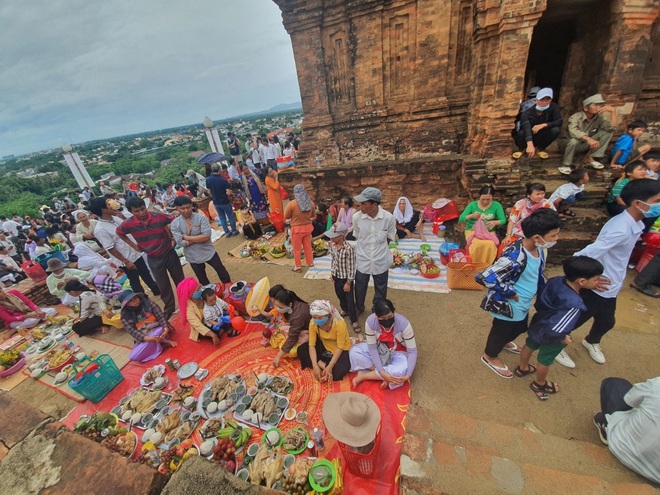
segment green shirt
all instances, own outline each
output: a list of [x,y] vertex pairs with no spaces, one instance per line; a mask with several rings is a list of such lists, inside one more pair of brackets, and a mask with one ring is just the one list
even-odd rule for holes
[[[478,220],[474,218],[468,219],[466,217],[476,212],[481,213],[481,217],[484,221],[486,223],[493,220],[498,220],[502,226],[507,222],[502,205],[496,201],[492,201],[490,205],[487,209],[483,210],[478,206],[478,201],[473,201],[468,205],[459,218],[459,222],[466,222],[466,230],[473,230],[475,222]],[[488,229],[492,231],[493,229]]]
[[611,190],[607,200],[608,203],[612,203],[616,202],[616,198],[620,197],[621,192],[625,185],[626,185],[630,182],[630,178],[624,177],[626,178],[619,179],[614,185]]

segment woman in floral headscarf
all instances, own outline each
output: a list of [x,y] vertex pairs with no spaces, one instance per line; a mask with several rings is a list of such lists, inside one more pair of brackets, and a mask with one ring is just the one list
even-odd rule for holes
[[265,197],[266,193],[266,188],[257,174],[252,171],[248,166],[244,164],[241,169],[242,173],[241,178],[243,185],[243,189],[249,202],[249,204],[255,217],[258,221],[267,219],[268,213],[268,205]]
[[310,304],[310,314],[312,318],[309,325],[309,341],[298,346],[298,355],[303,369],[312,368],[315,377],[322,382],[341,380],[349,371],[351,366],[349,355],[351,344],[345,321],[331,303],[326,300],[316,300]]
[[304,248],[306,264],[310,267],[314,266],[313,261],[313,254],[311,236],[313,229],[312,221],[315,216],[315,207],[303,185],[296,184],[293,191],[295,199],[289,202],[284,212],[284,218],[290,221],[291,231],[291,240],[293,251],[295,266],[292,270],[295,272],[301,272],[301,252]]

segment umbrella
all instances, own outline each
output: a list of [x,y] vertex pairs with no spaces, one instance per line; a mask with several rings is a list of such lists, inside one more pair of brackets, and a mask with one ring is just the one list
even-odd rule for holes
[[220,153],[214,152],[206,153],[202,155],[197,159],[197,163],[202,164],[209,164],[216,163],[222,161],[228,161],[228,158],[224,155]]

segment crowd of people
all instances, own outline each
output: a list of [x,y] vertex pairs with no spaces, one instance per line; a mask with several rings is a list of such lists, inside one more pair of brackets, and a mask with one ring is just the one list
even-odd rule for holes
[[[228,238],[241,232],[248,239],[258,238],[275,219],[288,222],[296,272],[301,272],[303,250],[307,266],[313,266],[312,240],[318,236],[328,239],[336,303],[326,299],[306,301],[282,284],[271,287],[267,309],[254,308],[273,332],[263,343],[273,347],[273,367],[279,367],[283,359],[296,359],[320,381],[342,380],[349,372],[356,372],[354,387],[366,380],[380,381],[383,388],[398,388],[412,377],[418,358],[413,326],[387,296],[388,276],[393,259],[389,244],[405,237],[425,240],[423,207],[415,207],[407,197],[399,197],[391,212],[384,209],[381,190],[369,186],[355,197],[344,197],[334,203],[316,205],[302,183],[293,188],[291,200],[285,205],[277,170],[277,153],[295,153],[295,139],[279,151],[276,140],[249,137],[242,152],[237,136],[229,134],[230,165],[212,164],[207,177],[191,169],[182,177],[190,182],[154,187],[128,182],[122,195],[102,183],[100,196],[84,189],[75,205],[69,197],[42,208],[42,219],[17,216],[0,219],[0,269],[20,274],[22,261],[46,258],[47,286],[65,304],[81,306],[73,329],[81,335],[122,327],[136,341],[130,359],[143,362],[156,358],[166,346],[176,346],[176,331],[169,321],[179,307],[183,326],[193,341],[208,337],[215,345],[240,334],[232,307],[219,297],[206,272],[208,264],[224,285],[232,280],[213,244],[211,222],[217,222]],[[561,222],[576,215],[571,206],[581,199],[590,176],[586,167],[569,169],[566,182],[547,197],[544,183],[528,183],[524,197],[512,205],[508,217],[492,186],[484,186],[461,214],[469,257],[490,266],[475,278],[489,290],[481,305],[493,318],[481,361],[501,378],[535,376],[529,387],[540,401],[560,391],[559,384],[547,378],[554,361],[568,367],[577,366],[564,350],[572,342],[570,332],[593,319],[590,331],[581,343],[593,360],[602,365],[606,360],[600,342],[614,326],[617,297],[622,288],[631,254],[641,234],[659,226],[660,185],[656,171],[660,162],[660,152],[650,149],[629,150],[642,133],[637,122],[628,127],[628,137],[613,147],[611,169],[623,175],[611,189],[611,217],[595,241],[563,262],[564,275],[545,281],[544,271],[547,254],[560,239]],[[542,153],[558,135],[562,124],[550,90],[538,90],[536,102],[522,111],[516,141],[531,156]],[[610,138],[601,123],[596,131],[585,129],[584,124],[602,117],[604,106],[598,94],[584,100],[584,111],[568,125],[585,133],[566,151],[571,159],[579,152],[587,152],[586,164],[594,168]],[[29,328],[53,314],[51,308],[39,308],[17,291],[0,289],[0,315],[11,328]],[[632,286],[651,297],[658,297],[660,258],[656,255]],[[362,335],[359,317],[367,308],[367,286],[373,278],[374,294]],[[207,194],[212,206],[208,216],[196,210],[196,199]],[[503,350],[520,356],[512,372],[500,356]],[[184,276],[177,247],[191,265],[195,278]],[[607,417],[599,415],[595,422],[607,435]],[[146,294],[144,284],[162,300],[163,308]],[[521,334],[527,334],[523,348],[514,342]],[[535,300],[536,312],[530,323],[528,314]],[[346,317],[358,339],[351,338]],[[536,366],[529,361],[534,352],[538,353]],[[543,112],[550,112],[543,123],[538,120]],[[131,290],[121,288],[124,276]],[[640,401],[630,397],[629,408]]]

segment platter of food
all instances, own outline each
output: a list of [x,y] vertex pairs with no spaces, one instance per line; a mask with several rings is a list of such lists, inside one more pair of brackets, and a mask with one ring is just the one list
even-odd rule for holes
[[110,434],[105,437],[100,443],[110,450],[116,452],[125,457],[131,458],[137,449],[138,442],[138,438],[135,432],[131,431],[126,431],[114,435]]
[[238,420],[259,428],[265,430],[278,426],[289,404],[289,399],[265,389],[260,391],[254,396],[247,395],[243,397],[241,404],[234,409],[234,417]]
[[199,416],[190,414],[177,408],[170,407],[167,412],[161,411],[157,418],[158,422],[154,429],[155,433],[151,436],[150,441],[157,445],[162,449],[167,449],[178,443],[182,442],[190,436],[199,423]]
[[283,441],[283,448],[287,453],[295,455],[302,453],[305,449],[309,440],[309,436],[306,430],[300,427],[295,427],[287,432],[284,436]]
[[157,365],[150,368],[144,373],[140,379],[140,384],[145,387],[150,387],[154,385],[157,379],[163,377],[166,371],[166,366],[162,365]]
[[289,393],[293,388],[293,382],[287,378],[282,376],[273,376],[267,381],[266,388],[277,394],[285,395]]
[[47,367],[48,371],[59,371],[65,366],[73,362],[74,358],[71,354],[69,350],[60,348],[58,349],[53,349],[46,354],[43,359],[45,359],[47,363]]
[[156,423],[155,415],[171,401],[172,396],[159,390],[151,390],[144,388],[138,388],[120,400],[119,405],[114,407],[111,412],[119,417],[124,423],[131,423],[136,427],[142,429],[153,427]]
[[243,377],[239,374],[229,374],[218,377],[206,384],[199,395],[197,402],[197,411],[205,418],[221,417],[234,408],[245,394],[246,390],[246,385]]
[[172,392],[173,397],[172,401],[175,402],[184,403],[188,398],[193,397],[194,391],[194,385],[189,385],[179,384],[177,388]]

